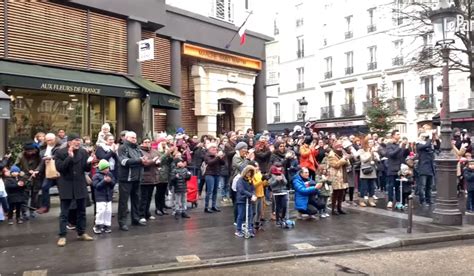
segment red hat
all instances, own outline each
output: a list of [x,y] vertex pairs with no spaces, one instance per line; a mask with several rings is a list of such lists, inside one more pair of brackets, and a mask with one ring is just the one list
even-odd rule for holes
[[272,166],[271,169],[271,174],[277,175],[281,175],[283,172],[282,167]]

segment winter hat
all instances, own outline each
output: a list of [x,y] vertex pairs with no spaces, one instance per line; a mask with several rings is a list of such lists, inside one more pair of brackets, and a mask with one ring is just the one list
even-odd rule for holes
[[282,172],[282,167],[274,166],[272,166],[271,169],[271,174],[278,175],[282,175],[283,171]]
[[185,131],[184,128],[181,127],[177,129],[176,133],[179,134],[184,134]]
[[104,159],[103,159],[99,161],[98,166],[99,171],[102,171],[109,168],[109,166],[110,166],[108,161]]
[[23,150],[27,151],[28,150],[33,150],[38,148],[36,147],[34,142],[32,141],[28,141],[30,142],[26,142],[23,146]]
[[236,151],[239,151],[243,149],[248,149],[248,145],[244,142],[241,142],[237,143],[237,144],[235,148]]
[[20,173],[21,171],[21,170],[18,166],[14,165],[10,168],[10,172],[13,173],[15,172]]
[[67,137],[67,142],[74,141],[72,140],[80,139],[80,136],[78,134],[74,133],[70,133]]

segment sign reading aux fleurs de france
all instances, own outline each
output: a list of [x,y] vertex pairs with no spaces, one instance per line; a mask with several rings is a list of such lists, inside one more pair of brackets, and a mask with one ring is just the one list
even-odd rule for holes
[[141,62],[154,59],[154,40],[155,39],[152,38],[143,40],[137,42],[138,46],[138,61]]

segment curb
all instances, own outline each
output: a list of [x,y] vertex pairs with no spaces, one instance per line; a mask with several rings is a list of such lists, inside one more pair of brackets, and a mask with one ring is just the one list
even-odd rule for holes
[[327,246],[321,248],[302,250],[291,250],[265,253],[241,256],[217,258],[213,259],[203,260],[195,262],[179,263],[176,262],[145,266],[122,268],[93,272],[77,274],[78,275],[88,275],[92,276],[101,275],[125,275],[165,273],[194,270],[194,269],[213,268],[234,265],[250,264],[258,262],[264,262],[293,259],[298,258],[323,256],[344,254],[362,252],[376,250],[400,248],[432,243],[437,243],[461,240],[474,239],[474,231],[460,230],[456,231],[447,231],[435,233],[428,233],[394,236],[392,242],[377,246],[370,246],[362,244],[353,243],[343,245]]

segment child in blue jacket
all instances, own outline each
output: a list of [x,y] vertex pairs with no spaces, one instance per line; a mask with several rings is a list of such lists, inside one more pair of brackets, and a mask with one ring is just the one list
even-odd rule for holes
[[247,226],[251,237],[254,237],[255,235],[253,231],[253,223],[251,217],[253,213],[251,201],[256,201],[255,189],[252,181],[255,174],[255,167],[248,165],[243,170],[240,178],[237,183],[236,203],[237,209],[237,225],[235,235],[239,237],[243,237],[245,235],[242,231],[242,225],[244,221],[246,214],[246,205],[248,202],[248,213],[249,217],[247,220],[249,225]]

